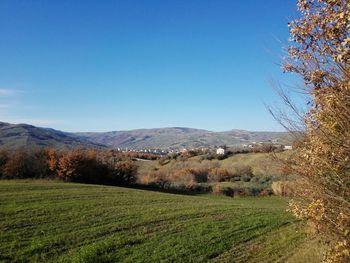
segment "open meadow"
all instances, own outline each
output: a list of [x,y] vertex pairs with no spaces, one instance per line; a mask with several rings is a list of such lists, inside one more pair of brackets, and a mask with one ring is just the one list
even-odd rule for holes
[[293,262],[300,262],[295,254],[303,245],[306,239],[303,225],[286,211],[287,200],[279,197],[232,198],[212,195],[179,195],[110,186],[89,185],[40,180],[14,180],[0,182],[0,234],[0,262],[7,262],[209,262],[283,262],[296,258]]

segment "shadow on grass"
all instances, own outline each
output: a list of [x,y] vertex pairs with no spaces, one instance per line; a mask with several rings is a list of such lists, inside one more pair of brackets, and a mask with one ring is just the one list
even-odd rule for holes
[[75,181],[71,181],[61,180],[57,178],[27,178],[23,179],[0,179],[0,182],[15,182],[28,183],[32,182],[49,183],[67,183],[76,184],[91,185],[102,186],[121,187],[131,189],[136,189],[157,192],[168,193],[172,194],[189,195],[195,195],[206,194],[211,192],[211,187],[201,187],[197,186],[197,187],[193,189],[189,189],[179,186],[171,186],[167,185],[166,187],[162,187],[158,185],[154,185],[132,184],[129,185],[125,184],[115,184],[103,182],[93,182]]
[[132,185],[125,186],[123,187],[129,188],[143,190],[157,192],[167,193],[171,194],[190,195],[199,195],[211,193],[211,189],[205,189],[207,190],[200,189],[196,189],[192,190],[188,189],[184,189],[170,188],[172,187],[166,188],[162,188],[158,186],[152,185],[147,185],[136,184]]

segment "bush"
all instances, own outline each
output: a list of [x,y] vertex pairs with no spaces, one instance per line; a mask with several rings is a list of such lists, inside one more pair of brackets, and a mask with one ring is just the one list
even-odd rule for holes
[[37,149],[32,151],[23,150],[19,150],[11,152],[0,151],[0,178],[12,179],[31,178],[53,178],[57,177],[64,180],[74,182],[104,184],[123,185],[135,183],[136,179],[136,174],[137,168],[130,159],[130,156],[120,155],[110,151],[84,150],[75,150],[64,152],[58,152],[52,149]]
[[166,186],[169,182],[166,175],[163,171],[153,171],[155,172],[151,172],[145,177],[147,178],[143,178],[143,181],[147,184],[155,186],[162,188],[165,188]]
[[29,151],[23,150],[19,150],[3,156],[2,163],[2,177],[7,179],[34,178],[42,178],[47,177],[50,175],[49,171],[49,167],[47,161],[47,150],[37,150]]
[[137,176],[136,178],[137,168],[132,161],[121,161],[123,162],[119,162],[115,165],[114,169],[110,169],[109,174],[110,174],[108,179],[109,183],[120,185],[128,185],[133,184],[136,182]]
[[135,183],[136,179],[136,174],[137,168],[132,161],[119,161],[106,163],[104,156],[100,153],[92,150],[87,151],[81,150],[74,150],[63,155],[59,160],[58,167],[58,176],[67,181],[87,183],[96,183],[118,185],[126,185]]
[[280,196],[293,196],[293,195],[295,192],[295,186],[296,186],[295,182],[289,181],[277,181],[272,183],[271,187],[274,194]]
[[96,158],[92,152],[88,154],[82,150],[74,150],[62,156],[59,161],[58,170],[58,176],[63,179],[67,181],[87,183],[97,183],[99,182],[106,183],[106,177],[108,174],[108,166],[98,162]]
[[235,192],[233,188],[231,187],[223,186],[219,184],[215,184],[212,188],[212,193],[214,194],[221,195],[225,195],[231,197],[233,197],[235,194]]
[[243,176],[247,176],[252,177],[253,175],[253,174],[251,166],[238,164],[234,166],[233,171],[233,176],[238,176],[242,177]]
[[243,175],[241,179],[243,182],[247,182],[251,181],[252,176],[250,175]]
[[3,177],[7,179],[24,178],[33,178],[35,175],[30,167],[31,165],[28,154],[25,151],[21,150],[11,155],[11,156],[4,165],[3,172]]
[[228,171],[227,169],[221,168],[213,168],[215,169],[211,169],[209,173],[209,177],[208,178],[210,182],[216,182],[229,181],[229,180],[232,176]]
[[273,193],[274,192],[270,189],[263,189],[260,193],[259,195],[262,196],[271,196]]
[[204,155],[203,155],[199,158],[202,160],[211,160],[215,159],[215,158],[214,154],[209,153]]
[[3,178],[4,176],[4,167],[7,162],[8,162],[9,158],[9,153],[7,151],[3,150],[1,150],[0,153],[0,178]]
[[195,169],[189,169],[188,171],[192,174],[193,178],[193,182],[194,181],[197,183],[204,183],[208,181],[208,169],[204,168],[199,168]]

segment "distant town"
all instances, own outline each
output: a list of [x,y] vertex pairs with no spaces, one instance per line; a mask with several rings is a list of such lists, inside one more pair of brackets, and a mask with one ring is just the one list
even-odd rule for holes
[[154,148],[150,148],[136,149],[128,147],[122,148],[119,147],[114,150],[125,153],[129,152],[146,153],[161,155],[166,155],[176,153],[176,154],[188,152],[193,152],[206,154],[209,153],[215,153],[218,155],[224,155],[231,152],[245,151],[249,152],[260,151],[267,152],[276,150],[281,151],[292,150],[294,146],[290,145],[286,145],[279,142],[278,139],[272,140],[262,142],[253,142],[249,144],[245,144],[233,146],[229,146],[223,145],[210,147],[182,148],[170,148],[166,149]]

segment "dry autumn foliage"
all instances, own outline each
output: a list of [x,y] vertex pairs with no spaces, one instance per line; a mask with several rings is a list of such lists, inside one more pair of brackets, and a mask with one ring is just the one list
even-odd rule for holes
[[54,149],[21,149],[17,150],[11,151],[0,150],[0,178],[8,179],[31,178],[58,178],[67,181],[86,183],[90,183],[116,185],[127,185],[135,183],[136,179],[137,167],[133,161],[134,155],[130,155],[108,150],[84,149],[76,149],[68,151],[58,151]]
[[[290,209],[296,216],[307,220],[322,237],[331,244],[330,249],[324,258],[324,262],[350,262],[350,137],[350,0],[298,0],[298,7],[300,18],[290,22],[291,43],[288,49],[288,57],[284,64],[284,71],[298,74],[304,81],[303,91],[307,93],[310,98],[310,106],[306,114],[302,116],[305,129],[303,138],[297,149],[292,169],[301,176],[302,187],[298,187],[298,197],[291,204]],[[289,102],[286,96],[282,97],[294,111],[299,113]],[[282,117],[283,125],[288,125]]]

